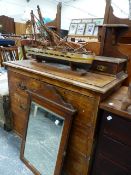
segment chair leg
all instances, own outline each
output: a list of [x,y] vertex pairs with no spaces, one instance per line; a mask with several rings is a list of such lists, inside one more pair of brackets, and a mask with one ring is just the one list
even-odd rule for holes
[[35,104],[33,116],[36,117],[37,111],[38,110],[38,106],[36,105]]

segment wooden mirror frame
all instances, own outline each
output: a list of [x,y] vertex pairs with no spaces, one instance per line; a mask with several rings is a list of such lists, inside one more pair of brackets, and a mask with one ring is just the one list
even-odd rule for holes
[[[59,147],[54,172],[55,173],[51,175],[59,175],[61,171],[62,167],[63,160],[65,155],[66,145],[67,147],[67,142],[69,134],[69,131],[71,127],[72,117],[75,112],[76,112],[74,108],[69,104],[64,102],[64,101],[59,94],[58,95],[54,87],[50,85],[48,87],[48,84],[46,88],[45,86],[46,91],[45,92],[43,88],[41,91],[37,92],[39,93],[28,91],[29,96],[28,101],[28,106],[27,115],[25,123],[25,128],[24,134],[22,140],[20,156],[20,158],[32,172],[36,175],[40,175],[41,173],[24,157],[24,153],[26,141],[27,132],[28,128],[28,124],[30,113],[30,106],[32,101],[36,103],[50,111],[60,116],[64,119],[64,123],[62,133]],[[49,92],[51,93],[49,95],[48,91]],[[39,92],[42,92],[42,94],[40,93]],[[48,89],[49,87],[49,90]]]

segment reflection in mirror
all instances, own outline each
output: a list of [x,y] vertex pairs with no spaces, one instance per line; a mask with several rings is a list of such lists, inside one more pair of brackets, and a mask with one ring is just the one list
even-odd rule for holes
[[[37,104],[33,102],[31,104],[30,114],[29,117],[27,133],[26,137],[26,141],[24,155],[25,159],[29,161],[42,175],[53,175],[54,173],[59,146],[61,138],[61,134],[63,129],[64,119],[56,114]],[[36,111],[35,111],[37,108],[37,114]]]
[[116,17],[121,18],[129,18],[129,13],[130,15],[129,10],[129,1],[131,0],[112,0],[111,3],[111,4],[113,8],[113,13]]

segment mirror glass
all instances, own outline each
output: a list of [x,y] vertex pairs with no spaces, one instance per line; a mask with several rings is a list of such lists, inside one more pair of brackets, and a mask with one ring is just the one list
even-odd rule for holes
[[57,157],[58,152],[62,133],[64,124],[64,119],[56,114],[50,111],[34,102],[32,102],[31,105],[29,117],[28,124],[26,139],[24,153],[24,158],[38,171],[43,175],[53,175],[54,173]]

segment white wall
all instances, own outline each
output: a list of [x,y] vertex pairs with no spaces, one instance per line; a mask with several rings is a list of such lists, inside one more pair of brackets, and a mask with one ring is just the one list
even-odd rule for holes
[[105,0],[76,0],[76,1],[69,3],[63,3],[62,14],[62,24],[63,28],[68,29],[69,29],[69,24],[70,26],[71,19],[86,18],[92,18],[97,17],[102,18],[104,17],[105,7]]
[[34,10],[34,13],[37,14],[36,8],[37,10],[37,5],[40,5],[41,10],[43,15],[43,17],[48,17],[52,19],[54,19],[56,14],[57,8],[57,2],[55,2],[52,0],[30,0],[29,4],[28,2],[27,4],[26,0],[0,0],[0,15],[5,15],[11,17],[12,17],[18,22],[24,22],[30,19],[30,11],[33,10]]
[[120,18],[128,18],[129,14],[129,0],[112,0],[112,6],[114,11],[114,15]]
[[[30,19],[30,13],[31,9],[33,9],[35,14],[37,14],[36,10],[36,6],[40,4],[41,11],[43,15],[43,17],[48,17],[52,19],[54,19],[56,14],[57,9],[57,5],[59,1],[63,1],[62,10],[62,29],[66,29],[68,30],[70,25],[71,19],[86,18],[100,17],[104,17],[105,8],[106,2],[105,4],[105,0],[32,0],[28,3],[24,0],[0,0],[0,15],[5,15],[11,17],[12,17],[18,22],[24,22]],[[115,15],[119,17],[128,17],[129,10],[128,7],[128,0],[112,0],[114,4],[118,6],[117,7],[114,5]],[[122,10],[127,13],[125,16],[122,11]]]

